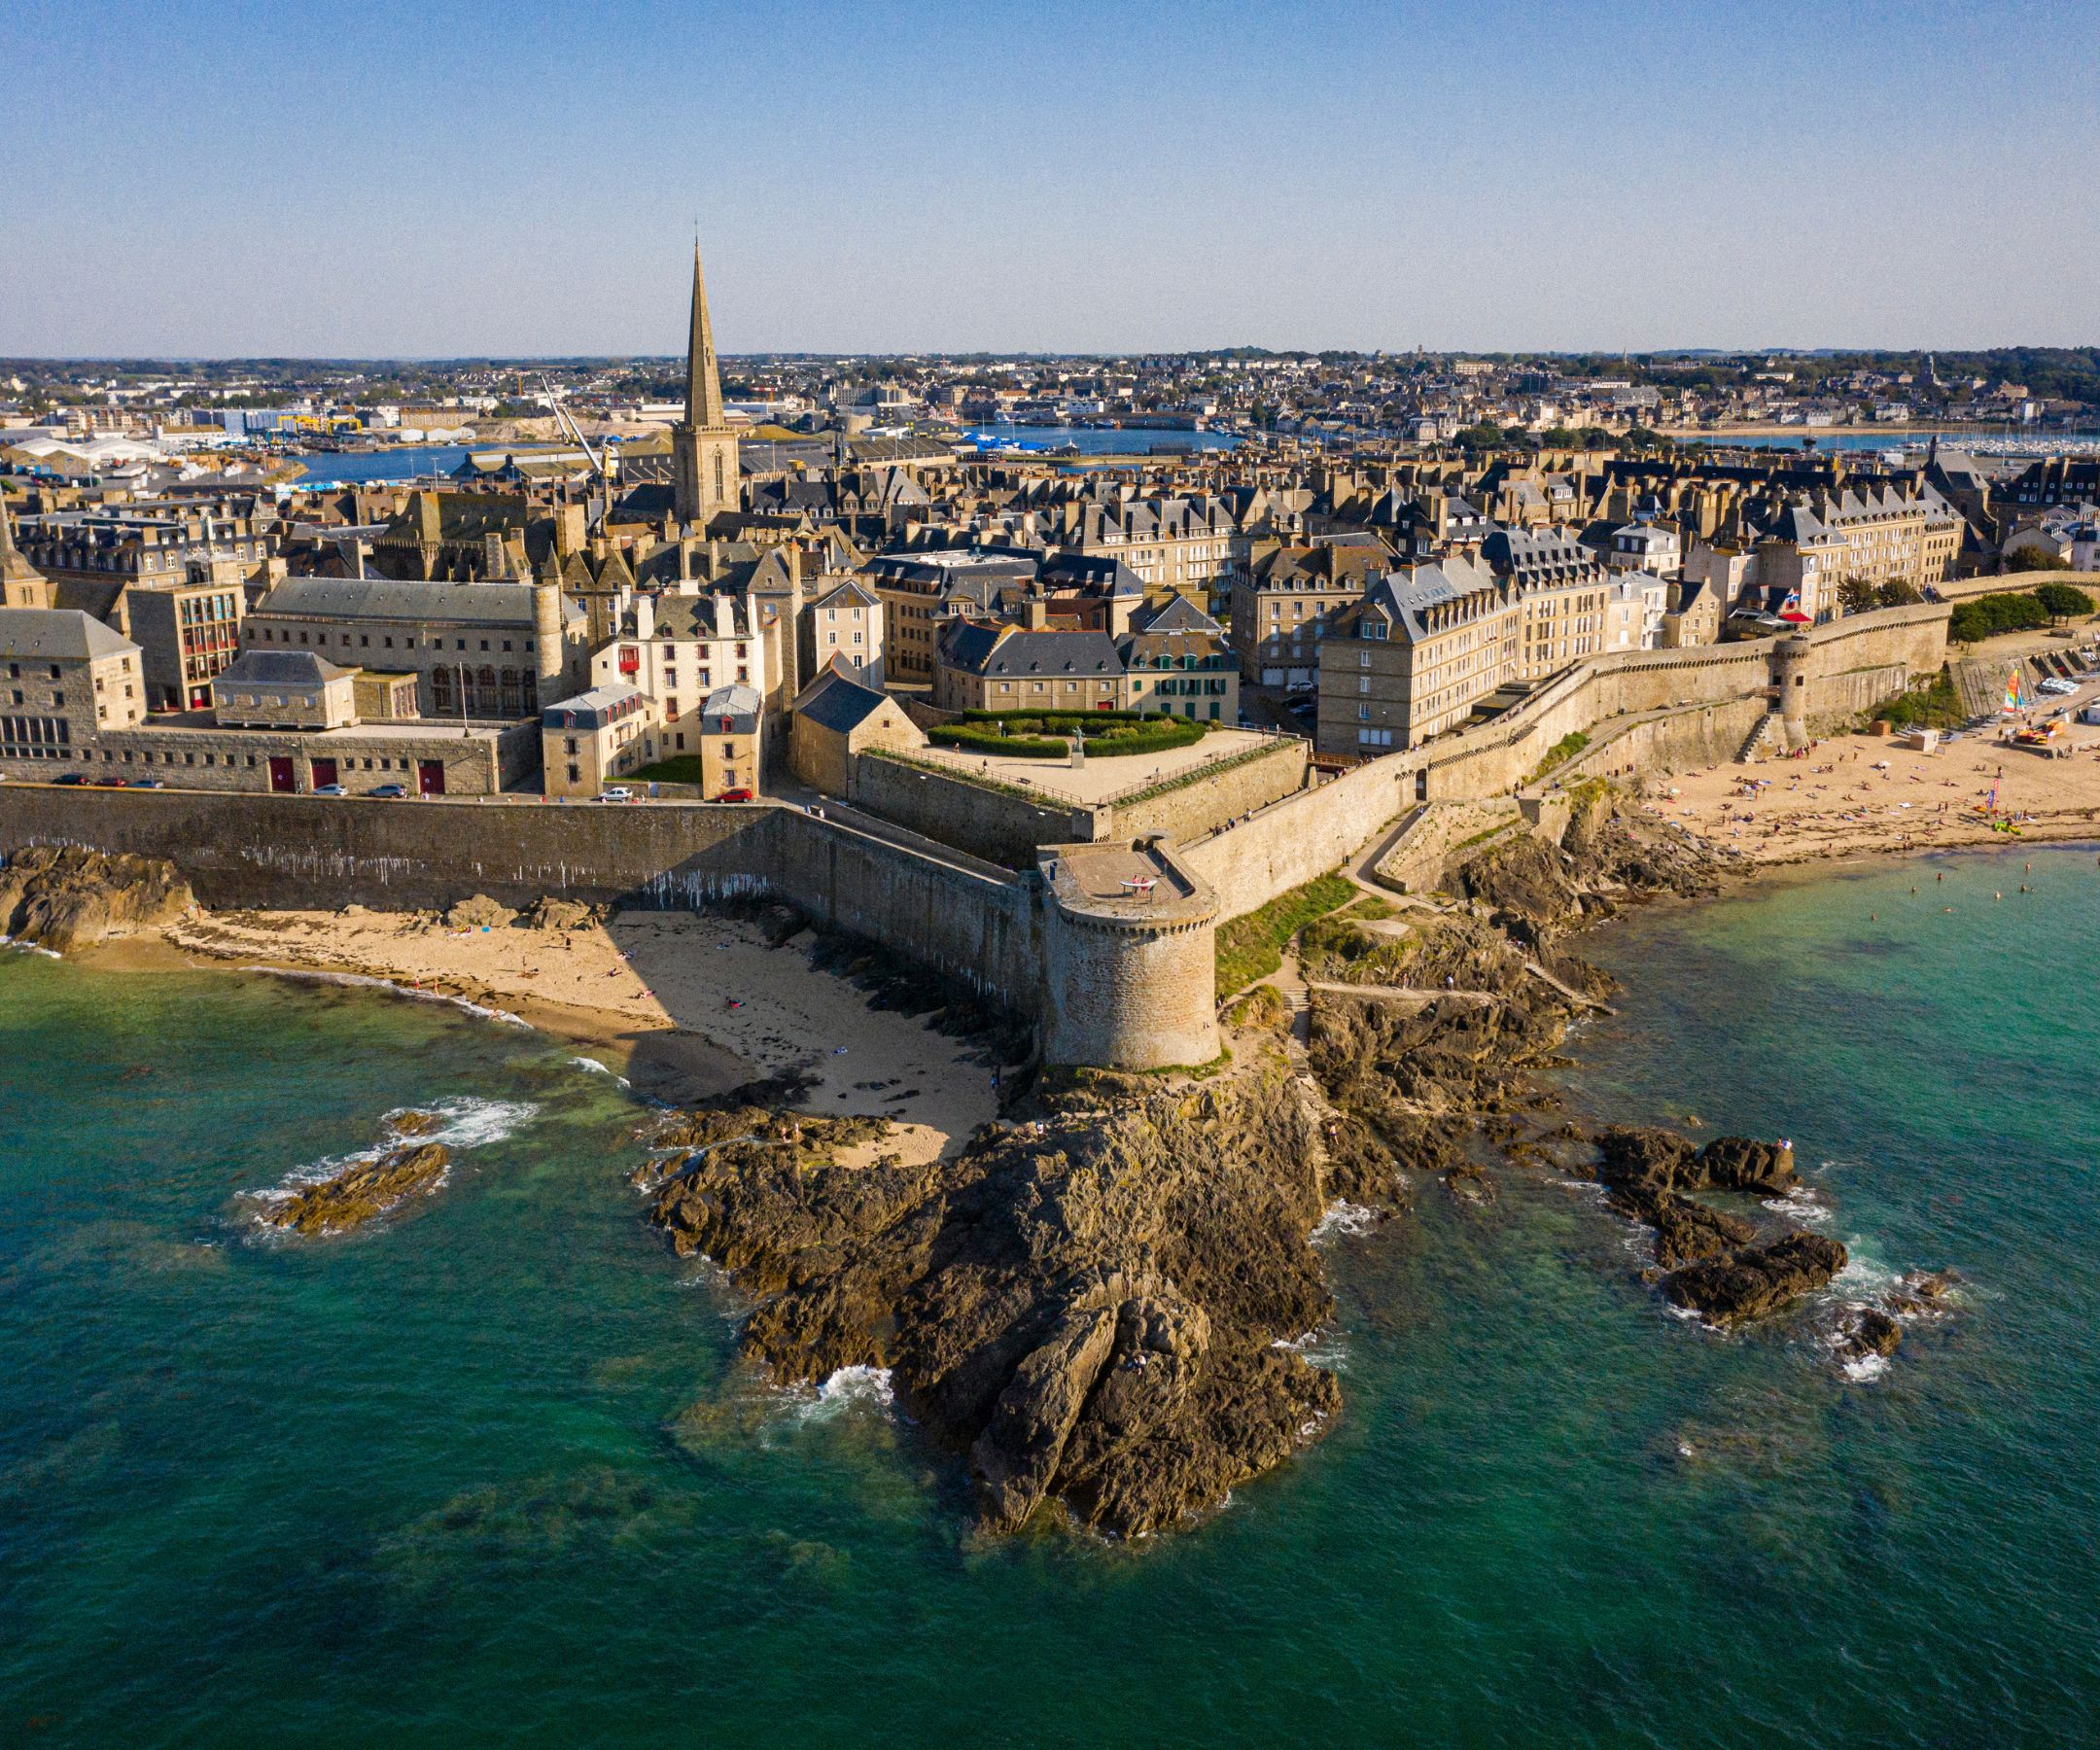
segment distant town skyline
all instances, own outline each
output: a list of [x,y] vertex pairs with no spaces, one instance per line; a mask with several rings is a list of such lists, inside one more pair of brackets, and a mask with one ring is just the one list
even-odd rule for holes
[[1176,352],[1222,348],[1600,352],[1758,348],[1967,348],[2091,343],[2100,233],[2074,167],[2100,159],[2100,131],[2081,73],[2100,60],[2100,13],[2073,5],[1605,7],[1550,20],[1517,7],[1188,9],[1017,6],[510,8],[502,18],[450,5],[29,4],[0,17],[15,171],[0,187],[0,355],[52,357],[678,357],[680,299],[697,224],[723,353]]

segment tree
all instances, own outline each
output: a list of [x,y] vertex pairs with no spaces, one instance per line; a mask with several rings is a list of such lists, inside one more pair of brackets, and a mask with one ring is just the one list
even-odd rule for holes
[[1881,608],[1890,608],[1921,604],[1924,598],[1920,590],[1907,581],[1896,579],[1881,584],[1874,592],[1874,605]]
[[2003,570],[2009,573],[2050,571],[2063,569],[2060,558],[2036,546],[2020,546],[2003,556]]
[[1876,605],[1874,587],[1867,579],[1856,577],[1845,577],[1838,584],[1838,593],[1840,606],[1847,614],[1867,612]]
[[2087,592],[2075,586],[2059,582],[2047,582],[2038,586],[2034,594],[2053,619],[2062,620],[2090,614],[2093,611],[2093,600]]
[[1489,421],[1484,421],[1462,429],[1455,434],[1455,441],[1462,447],[1477,449],[1489,449],[1503,445],[1508,439],[1501,426]]

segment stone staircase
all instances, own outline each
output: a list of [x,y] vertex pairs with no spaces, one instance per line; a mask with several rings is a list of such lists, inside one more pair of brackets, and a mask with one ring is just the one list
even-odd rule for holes
[[1736,763],[1754,763],[1770,752],[1784,751],[1786,747],[1783,718],[1777,711],[1771,711],[1763,716],[1746,738],[1736,755]]

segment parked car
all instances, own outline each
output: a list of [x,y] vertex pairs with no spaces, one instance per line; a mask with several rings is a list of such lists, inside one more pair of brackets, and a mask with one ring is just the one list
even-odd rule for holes
[[318,796],[342,797],[350,794],[341,783],[332,783],[315,787],[312,793]]
[[614,787],[602,791],[599,799],[603,802],[630,802],[635,799],[632,790],[622,787]]
[[85,774],[76,772],[68,772],[58,776],[52,782],[61,786],[86,786],[89,781]]
[[120,776],[109,775],[92,778],[88,782],[97,788],[128,788],[128,781]]
[[398,799],[406,797],[409,793],[406,786],[400,783],[387,783],[379,786],[367,792],[369,797],[381,799]]
[[739,788],[724,791],[716,801],[722,803],[746,803],[753,800],[753,792],[749,788]]
[[129,788],[147,789],[159,789],[165,788],[165,782],[158,777],[148,777],[129,781]]

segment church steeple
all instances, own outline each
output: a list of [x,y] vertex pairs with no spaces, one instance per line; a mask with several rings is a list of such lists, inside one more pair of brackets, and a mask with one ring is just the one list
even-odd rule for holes
[[694,251],[687,368],[685,417],[672,432],[673,508],[676,521],[705,535],[717,515],[741,509],[741,482],[737,438],[726,422],[719,382],[718,363],[697,241]]
[[706,296],[699,246],[696,239],[694,250],[687,370],[685,423],[699,429],[719,429],[724,422],[717,356]]

